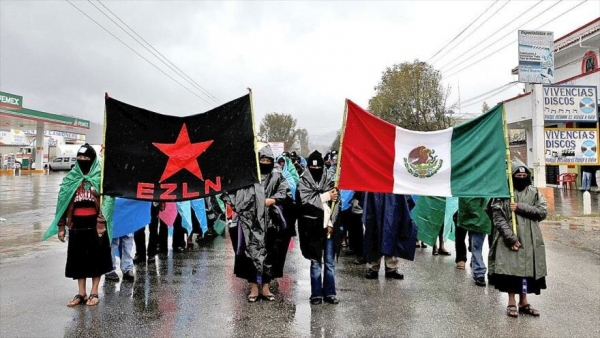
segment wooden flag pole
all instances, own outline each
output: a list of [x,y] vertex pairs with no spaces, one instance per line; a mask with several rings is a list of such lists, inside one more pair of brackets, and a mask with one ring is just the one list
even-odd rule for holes
[[248,87],[247,89],[249,93],[250,104],[251,118],[252,123],[254,144],[256,163],[257,176],[259,184],[261,182],[261,178],[259,161],[259,157],[258,155],[259,149],[257,149],[258,146],[256,130],[254,113],[253,104],[253,100],[252,89]]
[[343,118],[343,122],[342,127],[340,133],[340,144],[338,154],[338,158],[336,166],[336,170],[334,187],[336,188],[338,187],[340,172],[340,168],[343,150],[343,143],[345,132],[347,120],[348,106],[348,101],[346,98],[345,102],[345,106]]
[[[506,115],[505,105],[503,103],[502,107],[503,125],[504,130],[505,146],[506,150],[507,172],[507,176],[509,184],[510,202],[511,204],[514,203],[514,194],[512,174],[512,167],[510,155],[510,149],[508,129],[508,125]],[[514,211],[511,211],[512,225],[512,229],[515,236],[517,235],[516,216]]]
[[[338,159],[336,167],[336,172],[334,182],[334,188],[337,190],[339,182],[340,170],[342,155],[343,143],[345,132],[346,125],[347,121],[348,103],[348,98],[345,101],[345,106],[342,127],[340,133],[340,145],[338,155]],[[333,214],[337,202],[332,202],[330,213]],[[338,201],[342,198],[338,193]]]

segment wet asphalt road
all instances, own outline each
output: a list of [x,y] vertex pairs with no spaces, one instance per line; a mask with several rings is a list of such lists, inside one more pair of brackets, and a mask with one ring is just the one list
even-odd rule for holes
[[[77,291],[76,282],[64,277],[66,245],[54,239],[41,243],[40,238],[53,217],[58,186],[63,175],[20,177],[0,177],[0,218],[6,219],[0,226],[0,337],[7,337],[572,337],[600,337],[600,255],[551,238],[546,239],[549,272],[547,289],[539,296],[530,296],[530,302],[543,313],[540,318],[522,317],[513,320],[505,315],[507,296],[489,287],[474,286],[468,270],[455,270],[453,242],[447,243],[453,257],[431,256],[431,248],[419,249],[414,262],[402,261],[405,281],[386,280],[381,272],[379,281],[363,279],[364,267],[352,265],[352,258],[342,254],[337,265],[337,287],[340,304],[311,306],[308,300],[310,293],[309,262],[302,258],[297,246],[288,256],[285,277],[271,286],[278,299],[274,302],[247,303],[245,295],[250,291],[245,282],[233,276],[233,252],[228,238],[220,237],[196,247],[191,253],[160,255],[155,263],[136,266],[136,281],[116,283],[101,281],[99,306],[69,308],[64,305]],[[569,229],[582,232],[575,238],[589,237],[589,233]],[[558,227],[553,236],[562,235]]]

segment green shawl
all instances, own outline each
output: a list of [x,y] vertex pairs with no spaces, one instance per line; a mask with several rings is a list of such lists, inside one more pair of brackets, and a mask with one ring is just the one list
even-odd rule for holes
[[[70,204],[77,189],[84,181],[90,183],[99,193],[101,190],[101,165],[96,157],[87,176],[83,174],[77,163],[73,168],[63,179],[59,192],[54,220],[45,233],[42,239],[43,241],[57,234],[58,232],[58,223]],[[101,205],[101,211],[106,220],[108,235],[112,239],[112,216],[114,208],[114,198],[110,197],[103,197]]]

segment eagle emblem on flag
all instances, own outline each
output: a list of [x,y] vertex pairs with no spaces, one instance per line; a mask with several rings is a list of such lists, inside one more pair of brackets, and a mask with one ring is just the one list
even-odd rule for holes
[[435,175],[443,165],[443,160],[434,155],[436,150],[430,149],[424,146],[418,146],[410,151],[407,158],[404,158],[404,165],[406,169],[412,176],[420,178],[427,178]]

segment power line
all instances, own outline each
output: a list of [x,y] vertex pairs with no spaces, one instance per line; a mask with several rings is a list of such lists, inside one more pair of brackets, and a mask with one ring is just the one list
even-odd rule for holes
[[175,82],[185,89],[205,102],[210,105],[213,105],[204,99],[184,85],[168,74],[134,49],[111,32],[75,5],[68,0],[66,1],[89,19],[95,23],[104,30],[124,45],[155,68]]
[[493,95],[497,95],[496,94],[505,90],[509,87],[519,83],[517,81],[513,81],[496,88],[495,88],[471,98],[457,102],[457,104],[460,103],[461,105],[466,104],[468,105],[474,101],[478,101],[483,97],[489,94],[493,93]]
[[[487,58],[493,55],[499,51],[513,44],[519,40],[517,39],[518,40],[514,40],[498,49],[472,63],[465,67],[464,67],[457,71],[445,77],[447,78],[451,77],[463,71],[464,70],[469,68]],[[571,11],[588,1],[589,0],[585,0],[564,12],[555,17],[542,25],[534,29],[537,30],[551,22],[566,14]]]
[[[543,2],[543,0],[541,0],[523,12],[518,16],[507,24],[502,27],[483,39],[476,43],[477,46],[482,46],[481,43],[487,40],[512,23],[531,11],[534,8]],[[481,48],[482,51],[489,47],[501,40],[505,37],[515,31],[513,29],[506,34],[500,38],[489,44],[485,47]],[[438,69],[442,70],[455,61],[465,56],[464,52]],[[462,62],[461,64],[467,61],[473,57],[477,55],[478,51],[470,57]],[[551,7],[547,8],[549,9],[562,1],[561,0]],[[473,52],[473,48],[467,52],[468,53]]]
[[495,0],[492,4],[464,29],[447,44],[441,49],[437,52],[428,60],[427,59],[427,63],[429,63],[441,52],[460,36],[470,27],[478,20],[490,9],[500,0]]
[[466,36],[462,38],[459,42],[457,42],[453,48],[447,53],[444,55],[447,55],[457,48],[459,45],[473,34],[483,25],[488,22],[492,18],[500,11],[509,4],[512,0],[508,0],[485,20],[483,21],[476,27]]
[[[528,20],[528,21],[523,23],[516,29],[511,30],[501,37],[493,42],[489,44],[468,58],[462,61],[446,70],[444,72],[448,72],[454,69],[470,60],[476,56],[482,53],[483,51],[497,43],[506,37],[513,33],[519,28],[523,27],[526,24],[532,20]],[[563,1],[561,0],[544,10],[536,16],[538,17],[543,14],[550,10],[561,2]],[[492,37],[496,32],[491,35]],[[540,3],[537,3],[535,6]]]
[[477,104],[481,101],[485,101],[485,100],[495,96],[503,92],[512,88],[516,85],[518,85],[518,82],[514,81],[515,82],[508,83],[510,84],[501,90],[496,91],[484,97],[472,102],[467,104],[461,107],[469,107]]
[[[155,55],[158,59],[185,79],[190,84],[198,89],[204,94],[216,102],[216,103],[221,104],[222,102],[194,80],[190,77],[172,62],[155,48],[147,41],[128,25],[118,16],[99,0],[96,1],[101,5],[132,32],[145,43],[153,50],[161,56],[165,61],[169,63],[168,65],[162,60]],[[115,24],[131,36],[128,32],[115,22]],[[111,18],[95,6],[97,9],[114,22]],[[142,44],[136,39],[137,42],[145,48],[148,49]],[[92,5],[94,4],[88,0]],[[151,53],[153,52],[149,50]]]
[[[177,70],[160,58],[158,55],[143,44],[134,36],[126,30],[103,11],[92,2],[88,0],[89,3],[93,6],[101,13],[110,20],[116,25],[133,39],[144,48],[160,61],[169,68],[173,71],[179,76],[180,76],[191,85],[194,87],[194,83],[187,79],[177,72]],[[206,93],[201,93],[205,95],[206,95],[210,98]]]

